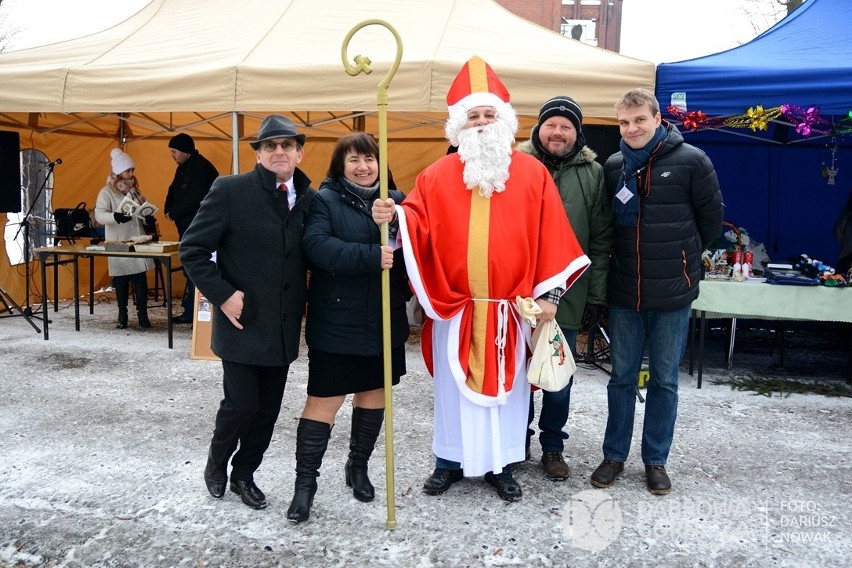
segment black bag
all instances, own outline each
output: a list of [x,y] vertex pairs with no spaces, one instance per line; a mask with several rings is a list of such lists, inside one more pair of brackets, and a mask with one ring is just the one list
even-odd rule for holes
[[89,237],[92,235],[91,226],[91,219],[85,202],[81,202],[74,208],[59,208],[54,210],[55,230],[57,238],[66,239],[73,243],[76,237]]

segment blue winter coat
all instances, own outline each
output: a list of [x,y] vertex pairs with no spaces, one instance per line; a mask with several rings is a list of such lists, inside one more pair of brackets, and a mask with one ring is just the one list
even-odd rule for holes
[[[308,347],[331,353],[373,356],[382,354],[381,256],[379,228],[372,219],[370,207],[378,194],[368,200],[362,200],[335,179],[325,179],[311,204],[303,241],[304,251],[310,263],[309,295],[305,334]],[[411,296],[400,248],[395,253],[390,278],[391,341],[392,348],[404,344],[409,334],[406,303]],[[392,190],[389,196],[400,204],[405,194]]]

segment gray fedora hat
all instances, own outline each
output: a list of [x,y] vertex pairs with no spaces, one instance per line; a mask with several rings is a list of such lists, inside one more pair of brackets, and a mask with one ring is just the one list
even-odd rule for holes
[[272,114],[266,117],[262,122],[256,140],[249,143],[252,148],[256,150],[260,147],[260,143],[266,140],[277,138],[290,137],[295,138],[300,146],[304,146],[306,138],[304,134],[297,133],[294,123],[286,117]]

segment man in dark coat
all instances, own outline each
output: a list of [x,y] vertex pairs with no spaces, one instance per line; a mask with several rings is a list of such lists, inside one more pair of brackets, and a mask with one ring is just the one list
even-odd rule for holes
[[673,439],[678,403],[679,366],[685,347],[692,302],[699,296],[703,250],[720,234],[724,215],[722,196],[713,164],[703,151],[685,142],[677,127],[662,120],[659,104],[653,93],[645,89],[634,89],[624,94],[615,106],[621,136],[620,151],[609,157],[604,166],[605,181],[615,216],[612,253],[608,278],[608,294],[612,371],[608,386],[608,417],[603,446],[604,459],[590,477],[594,487],[609,487],[623,470],[631,446],[638,375],[647,349],[651,380],[647,389],[641,447],[647,490],[656,495],[668,494],[672,486],[665,467]]
[[253,477],[269,445],[282,400],[289,366],[297,357],[306,298],[306,262],[302,249],[302,236],[310,200],[315,193],[308,178],[297,166],[302,161],[305,138],[286,117],[271,114],[261,124],[257,140],[251,144],[259,161],[252,172],[217,178],[180,244],[181,260],[190,277],[214,307],[212,318],[212,350],[222,360],[224,397],[218,410],[204,477],[209,492],[217,499],[224,497],[229,459],[232,465],[230,487],[250,508],[266,508],[266,495],[255,485]]
[[[168,144],[172,158],[177,164],[174,178],[168,190],[164,206],[164,214],[175,223],[179,238],[182,239],[185,232],[194,218],[203,199],[208,193],[213,182],[220,174],[215,166],[196,149],[193,138],[186,133],[179,133],[170,139]],[[173,323],[192,323],[195,287],[192,281],[187,276],[187,284],[183,302],[183,313],[172,318]]]
[[[603,313],[606,302],[607,274],[612,243],[612,214],[604,182],[603,168],[595,159],[597,155],[587,144],[582,127],[582,110],[579,104],[570,97],[562,95],[551,98],[542,105],[537,123],[533,126],[529,140],[518,145],[518,149],[535,157],[545,165],[553,178],[573,231],[584,252],[591,261],[591,265],[561,297],[556,317],[571,351],[576,355],[576,341],[579,330],[586,331],[597,324]],[[568,478],[570,470],[562,454],[568,434],[564,430],[569,416],[570,396],[574,378],[560,391],[554,392],[543,391],[538,426],[540,431],[539,440],[542,451],[541,461],[546,477],[551,480],[562,481]],[[529,457],[534,415],[534,393],[531,395],[526,452]]]

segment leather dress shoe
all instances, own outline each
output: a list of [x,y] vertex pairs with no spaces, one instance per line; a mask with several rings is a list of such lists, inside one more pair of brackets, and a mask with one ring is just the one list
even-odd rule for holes
[[494,487],[501,498],[506,501],[513,502],[521,499],[522,495],[521,487],[513,477],[511,471],[504,469],[504,471],[496,475],[492,472],[486,473],[484,477],[485,481]]
[[614,482],[617,475],[623,471],[624,467],[624,463],[605,459],[593,472],[590,480],[592,485],[599,488],[606,488],[611,486]]
[[443,468],[436,468],[430,477],[425,481],[423,488],[424,492],[429,495],[439,495],[443,493],[454,483],[463,479],[463,469],[453,470]]
[[253,509],[264,509],[267,505],[266,498],[263,492],[257,487],[253,481],[233,480],[232,478],[230,485],[231,491],[240,495],[242,502]]
[[208,459],[204,473],[204,478],[207,489],[212,496],[217,499],[221,499],[224,495],[227,482],[227,474],[225,470],[219,468],[208,454]]
[[660,465],[645,465],[646,477],[646,484],[648,489],[652,494],[659,495],[665,495],[669,493],[671,489],[671,483],[664,466]]

